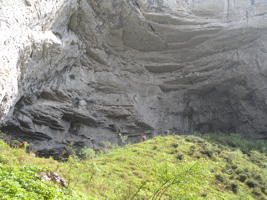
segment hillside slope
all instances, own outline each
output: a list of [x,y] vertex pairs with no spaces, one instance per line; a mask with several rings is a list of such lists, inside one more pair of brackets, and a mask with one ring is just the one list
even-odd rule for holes
[[[0,156],[1,174],[4,168],[17,168],[18,166],[25,169],[24,165],[31,165],[31,169],[38,168],[47,168],[58,173],[63,176],[71,188],[85,194],[85,199],[112,199],[116,200],[135,199],[149,199],[153,200],[160,199],[202,199],[215,200],[220,199],[233,200],[238,199],[242,200],[249,199],[263,200],[267,199],[267,168],[266,143],[263,142],[259,148],[261,152],[252,149],[234,148],[219,143],[208,137],[205,139],[194,136],[166,136],[152,139],[139,144],[129,145],[96,155],[94,151],[89,149],[83,151],[83,156],[87,158],[81,161],[76,157],[71,157],[68,162],[62,163],[49,159],[37,158],[31,155],[25,153],[20,149],[12,149],[2,142],[0,144],[0,148],[1,152]],[[11,177],[6,177],[6,180],[0,179],[0,194],[6,194],[9,186],[3,185],[4,181],[10,181]],[[61,197],[43,198],[46,199],[73,199],[73,196]],[[67,191],[67,194],[76,195],[69,189],[62,189],[62,187],[54,185],[54,187]],[[48,183],[52,188],[53,183]],[[241,143],[245,142],[240,139]]]

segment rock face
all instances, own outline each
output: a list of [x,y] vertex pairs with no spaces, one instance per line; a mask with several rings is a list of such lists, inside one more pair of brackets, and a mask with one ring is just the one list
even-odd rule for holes
[[128,136],[130,141],[138,141],[140,135],[151,136],[170,132],[182,133],[203,132],[235,132],[262,138],[267,138],[267,0],[204,0],[200,1],[190,0],[30,0],[21,1],[13,0],[6,1],[0,0],[0,110],[2,130],[8,132],[11,137],[31,142],[33,150],[43,155],[53,155],[68,151],[69,146],[80,147],[86,146],[96,148],[104,141],[121,144],[120,134]]

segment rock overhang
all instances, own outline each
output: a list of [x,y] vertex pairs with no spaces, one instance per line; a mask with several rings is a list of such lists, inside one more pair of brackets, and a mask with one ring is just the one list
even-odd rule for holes
[[[5,103],[2,93],[1,107],[5,113],[12,107],[2,124],[3,128],[16,138],[32,142],[36,151],[53,152],[53,148],[66,151],[70,142],[79,147],[86,146],[98,148],[104,140],[114,143],[122,143],[119,134],[127,135],[131,141],[138,141],[139,135],[147,135],[151,136],[163,133],[167,130],[178,133],[207,132],[236,132],[257,137],[266,137],[267,117],[266,101],[267,45],[266,31],[267,23],[265,9],[267,5],[265,0],[251,1],[213,1],[209,0],[197,1],[124,0],[103,1],[87,0],[74,1],[62,0],[53,6],[47,7],[51,2],[37,2],[29,0],[30,5],[21,5],[25,12],[13,25],[17,34],[22,32],[26,39],[20,36],[14,37],[12,43],[1,43],[4,49],[14,49],[12,56],[3,52],[1,70],[9,69],[8,76],[14,81],[1,83],[4,90],[11,91],[10,87],[14,88],[9,104]],[[34,5],[38,7],[30,21],[22,16]],[[11,9],[18,5],[16,1],[5,6]],[[4,58],[10,61],[10,65],[4,68]],[[11,20],[15,20],[15,16],[1,14]],[[5,35],[11,28],[6,25]]]

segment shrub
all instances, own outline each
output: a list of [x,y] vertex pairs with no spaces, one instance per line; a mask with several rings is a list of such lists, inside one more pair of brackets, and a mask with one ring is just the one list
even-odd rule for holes
[[40,168],[32,166],[11,166],[0,164],[0,194],[1,200],[43,200],[51,200],[55,199],[62,200],[77,200],[82,198],[70,190],[50,182],[46,182],[42,181],[38,174],[40,172],[45,169]]
[[82,149],[80,153],[79,152],[79,156],[82,158],[80,159],[91,159],[95,157],[96,155],[96,154],[95,150],[94,150],[90,148],[86,148]]
[[203,134],[193,133],[196,135],[204,138],[210,141],[218,143],[218,144],[228,146],[234,148],[238,148],[244,153],[249,154],[251,151],[256,150],[262,153],[263,153],[267,154],[267,140],[256,139],[248,137],[242,137],[241,135],[237,134],[231,134],[215,133]]
[[253,188],[257,186],[257,183],[253,180],[250,179],[246,181],[246,184],[251,188]]

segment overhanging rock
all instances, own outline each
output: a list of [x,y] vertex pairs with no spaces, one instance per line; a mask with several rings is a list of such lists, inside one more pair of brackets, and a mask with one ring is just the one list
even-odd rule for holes
[[33,150],[51,154],[69,150],[69,143],[78,148],[85,146],[97,148],[105,141],[121,143],[120,134],[126,135],[132,141],[138,141],[140,135],[158,135],[167,130],[178,133],[207,132],[235,132],[260,138],[267,138],[267,29],[267,2],[263,0],[248,1],[242,0],[231,1],[207,0],[200,1],[148,0],[79,0],[37,1],[33,0],[21,1],[11,0],[7,2],[1,2],[0,19],[0,48],[0,109],[2,130],[6,131],[15,138],[33,143]]

